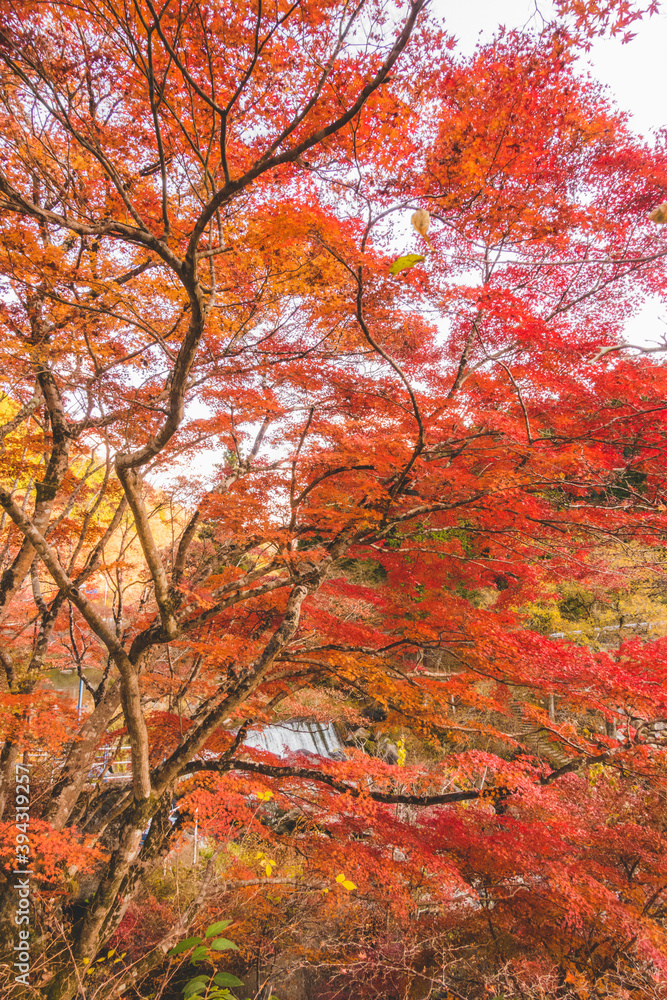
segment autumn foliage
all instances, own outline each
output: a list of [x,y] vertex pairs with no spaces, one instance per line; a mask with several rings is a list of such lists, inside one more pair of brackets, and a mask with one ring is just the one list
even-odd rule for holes
[[[307,972],[312,997],[659,997],[667,982],[665,754],[667,639],[617,632],[608,643],[549,634],[550,610],[584,593],[596,607],[650,578],[653,611],[665,603],[667,379],[660,349],[625,344],[625,325],[648,297],[665,293],[665,230],[648,216],[667,198],[665,136],[641,141],[576,60],[596,32],[624,32],[654,8],[624,3],[561,3],[561,20],[537,34],[503,33],[467,58],[422,0],[389,6],[377,0],[165,4],[4,0],[0,9],[1,540],[0,755],[0,916],[4,954],[13,947],[14,780],[17,761],[31,768],[33,993],[49,1000],[141,996],[182,985],[187,951],[169,960],[169,949],[220,916],[233,918],[237,973],[255,969],[257,998]],[[249,728],[301,717],[337,725],[346,750],[332,758],[270,753],[243,744]],[[81,714],[57,680],[73,670],[88,690]],[[193,863],[194,827],[206,859]]]

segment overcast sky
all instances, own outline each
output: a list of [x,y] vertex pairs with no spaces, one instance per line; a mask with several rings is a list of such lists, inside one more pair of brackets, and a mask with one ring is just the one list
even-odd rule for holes
[[[589,65],[594,76],[608,86],[619,107],[631,113],[633,129],[645,135],[667,125],[667,4],[665,10],[652,18],[639,21],[631,28],[637,36],[624,46],[618,39],[595,40],[591,53],[581,63]],[[479,40],[488,40],[502,23],[508,28],[537,27],[553,16],[553,5],[539,0],[492,0],[433,0],[432,10],[444,19],[449,30],[456,36],[463,51],[471,53]],[[542,17],[535,13],[538,7]]]
[[[614,38],[596,40],[590,53],[582,57],[581,68],[588,68],[593,76],[608,86],[611,96],[619,108],[631,114],[630,124],[634,131],[651,139],[656,130],[667,126],[667,3],[663,3],[663,12],[650,18],[638,21],[631,27],[636,36],[626,44]],[[490,40],[501,23],[507,28],[538,28],[553,17],[553,5],[542,0],[432,0],[432,10],[443,18],[449,31],[457,37],[460,51],[471,53],[479,41]],[[664,304],[656,298],[649,298],[640,313],[627,322],[625,333],[627,342],[647,344],[658,341],[667,330],[667,311]]]

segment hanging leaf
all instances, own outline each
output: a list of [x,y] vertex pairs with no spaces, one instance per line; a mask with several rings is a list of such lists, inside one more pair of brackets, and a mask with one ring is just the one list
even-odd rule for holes
[[667,200],[655,208],[648,216],[649,220],[658,224],[667,224]]
[[392,264],[389,270],[390,274],[394,275],[402,271],[413,267],[417,264],[422,262],[426,259],[423,255],[415,254],[409,254],[397,258]]
[[419,209],[411,216],[411,222],[416,231],[425,239],[431,247],[431,242],[428,235],[430,224],[430,215],[428,211],[424,209]]

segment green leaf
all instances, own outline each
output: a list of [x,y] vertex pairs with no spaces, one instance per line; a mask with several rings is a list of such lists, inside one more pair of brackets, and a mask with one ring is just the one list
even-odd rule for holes
[[206,958],[208,952],[207,948],[202,946],[203,947],[197,947],[193,953],[190,960],[190,964],[197,964],[201,961]]
[[397,258],[392,264],[389,270],[390,274],[394,275],[406,269],[411,268],[425,260],[425,256],[417,254],[409,254]]
[[207,989],[207,983],[205,980],[204,982],[190,983],[185,986],[182,991],[184,997],[188,1000]]
[[239,986],[243,985],[243,982],[232,974],[225,972],[219,972],[213,977],[213,981],[220,987],[226,987]]
[[215,935],[219,933],[228,927],[233,921],[231,920],[225,920],[221,921],[218,921],[212,924],[207,928],[205,933],[205,937],[208,938]]
[[182,993],[187,998],[194,996],[207,988],[209,978],[207,975],[202,977],[198,977],[189,981],[183,988]]
[[233,950],[238,950],[238,946],[232,941],[226,938],[222,937],[214,940],[210,946],[212,950],[220,951],[232,949]]
[[196,945],[200,944],[202,940],[200,937],[192,937],[183,940],[178,944],[167,952],[169,956],[181,954],[183,952]]

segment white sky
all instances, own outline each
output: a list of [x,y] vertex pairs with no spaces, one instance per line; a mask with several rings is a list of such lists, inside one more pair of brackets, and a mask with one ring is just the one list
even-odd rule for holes
[[[609,94],[620,109],[631,113],[630,125],[635,132],[651,139],[657,130],[667,126],[667,2],[662,12],[650,18],[638,21],[630,28],[636,36],[626,44],[615,38],[596,39],[590,53],[582,55],[581,66],[609,88]],[[508,28],[538,28],[553,18],[554,6],[543,0],[432,0],[431,10],[443,19],[448,30],[457,37],[459,50],[467,54],[472,53],[478,41],[489,41],[501,24]],[[641,312],[627,323],[625,334],[627,342],[645,344],[658,341],[667,330],[666,308],[657,298],[648,299]]]
[[[624,46],[618,39],[599,39],[594,41],[592,50],[581,62],[590,66],[593,75],[608,86],[619,107],[632,113],[632,129],[647,136],[654,130],[667,125],[667,4],[664,11],[652,18],[639,21],[631,27],[637,36]],[[550,3],[533,0],[463,0],[432,0],[432,11],[445,20],[446,28],[458,38],[460,50],[471,53],[478,40],[487,41],[501,23],[508,28],[540,27],[544,20],[551,20],[554,8]]]

